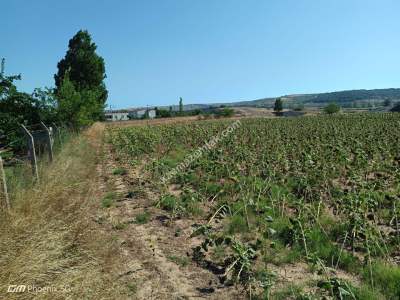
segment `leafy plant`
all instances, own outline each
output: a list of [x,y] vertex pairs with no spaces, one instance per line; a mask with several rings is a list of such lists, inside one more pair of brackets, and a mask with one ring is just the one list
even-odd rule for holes
[[103,198],[101,202],[103,208],[108,208],[112,206],[116,197],[116,194],[113,192],[108,192]]
[[127,170],[124,168],[119,167],[114,169],[113,168],[112,174],[115,175],[125,175],[127,174]]
[[138,224],[145,224],[149,222],[150,218],[150,213],[146,211],[146,212],[136,215],[135,219],[135,223]]

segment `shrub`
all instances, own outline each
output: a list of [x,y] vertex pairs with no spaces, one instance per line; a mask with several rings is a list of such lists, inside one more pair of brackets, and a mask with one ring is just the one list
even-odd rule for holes
[[232,117],[234,114],[234,110],[230,108],[225,107],[225,108],[222,109],[220,113],[221,116],[226,117]]
[[324,112],[327,114],[331,114],[338,113],[340,110],[340,106],[339,106],[335,103],[331,103],[329,104],[324,108]]

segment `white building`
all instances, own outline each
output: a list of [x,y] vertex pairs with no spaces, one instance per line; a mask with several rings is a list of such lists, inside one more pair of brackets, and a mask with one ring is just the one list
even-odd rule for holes
[[156,113],[155,109],[139,108],[140,109],[136,109],[114,110],[109,110],[105,111],[105,117],[107,121],[124,121],[134,119],[141,119],[145,118],[146,112],[148,112],[148,118],[152,119],[156,117]]
[[129,112],[126,110],[107,110],[109,111],[105,111],[105,117],[107,121],[122,121],[129,120]]
[[146,111],[148,112],[148,117],[151,118],[151,119],[156,117],[156,113],[155,109],[134,109],[129,111],[130,117],[133,119],[140,119],[145,117]]

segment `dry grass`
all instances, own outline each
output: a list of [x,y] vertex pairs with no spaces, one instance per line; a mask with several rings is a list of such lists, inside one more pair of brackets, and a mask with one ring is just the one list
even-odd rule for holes
[[[122,299],[124,291],[114,279],[112,266],[117,266],[120,258],[118,247],[112,237],[98,229],[92,219],[93,213],[99,206],[98,176],[96,168],[101,155],[102,125],[97,123],[84,134],[71,140],[57,157],[54,163],[43,171],[41,182],[32,188],[18,191],[12,203],[13,207],[10,214],[0,214],[0,299],[6,299],[84,299]],[[7,293],[9,284],[22,284],[56,288],[57,292],[26,293]]]

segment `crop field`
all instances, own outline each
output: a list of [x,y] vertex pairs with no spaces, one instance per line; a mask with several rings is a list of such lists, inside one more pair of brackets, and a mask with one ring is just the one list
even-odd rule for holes
[[[156,197],[151,202],[154,207],[164,210],[172,220],[188,220],[191,224],[190,238],[200,242],[191,248],[190,262],[205,269],[215,270],[224,286],[241,286],[251,299],[320,299],[324,297],[336,299],[400,299],[400,215],[400,113],[377,113],[278,119],[241,119],[229,133],[220,136],[235,120],[213,120],[192,122],[181,124],[163,124],[108,128],[106,137],[117,163],[129,170],[140,170],[140,175],[151,184],[151,188]],[[279,280],[283,270],[298,275],[291,281]],[[213,147],[204,147],[210,141],[214,141]]]

